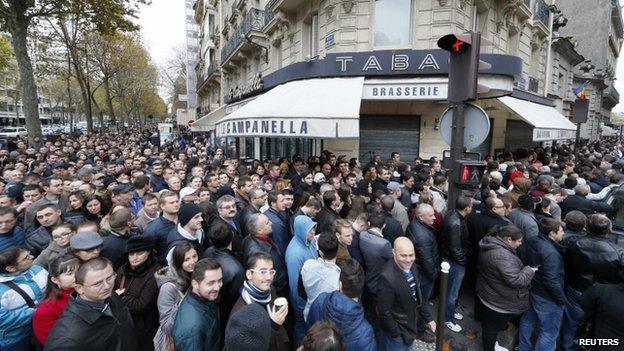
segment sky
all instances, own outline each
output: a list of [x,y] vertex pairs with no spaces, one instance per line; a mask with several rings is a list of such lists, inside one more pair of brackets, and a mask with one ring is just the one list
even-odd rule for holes
[[152,0],[152,4],[148,6],[142,6],[139,16],[139,23],[141,27],[141,34],[150,53],[155,63],[159,65],[164,64],[168,58],[172,56],[174,47],[184,45],[185,39],[185,26],[184,19],[185,7],[183,0]]

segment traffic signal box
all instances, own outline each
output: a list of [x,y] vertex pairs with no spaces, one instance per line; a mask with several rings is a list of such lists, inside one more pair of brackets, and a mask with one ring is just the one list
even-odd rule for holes
[[475,100],[477,97],[477,83],[479,64],[480,42],[480,33],[476,32],[469,32],[458,36],[451,34],[445,36],[439,39],[437,43],[440,48],[450,53],[449,72],[448,101],[452,103],[457,103]]

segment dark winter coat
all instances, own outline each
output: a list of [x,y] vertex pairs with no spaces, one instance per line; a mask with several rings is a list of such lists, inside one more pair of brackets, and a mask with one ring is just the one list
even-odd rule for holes
[[405,236],[405,232],[402,227],[400,222],[394,218],[392,216],[389,212],[384,212],[385,222],[385,226],[382,231],[383,236],[393,245],[396,238],[403,236]]
[[0,234],[0,251],[14,247],[23,246],[25,242],[24,232],[22,228],[16,225],[9,233]]
[[217,303],[202,298],[190,291],[183,299],[178,309],[173,328],[172,333],[176,351],[221,351],[223,342],[221,335],[220,320],[219,311]]
[[286,249],[291,239],[288,228],[288,223],[285,218],[284,214],[278,212],[270,208],[268,210],[263,213],[265,214],[272,224],[272,231],[271,236],[281,255],[285,255]]
[[259,252],[263,252],[271,256],[273,260],[274,269],[276,270],[276,274],[274,278],[273,285],[279,293],[284,293],[288,291],[288,278],[286,268],[285,258],[280,254],[275,245],[270,242],[264,242],[250,235],[243,240],[243,262],[246,262],[249,257],[254,253]]
[[245,279],[245,271],[242,265],[230,250],[226,248],[218,249],[214,247],[210,247],[204,251],[202,258],[213,258],[220,264],[223,276],[223,285],[220,291],[220,298],[221,296],[220,307],[221,315],[226,322],[229,317],[230,312],[238,299]]
[[569,211],[577,210],[587,215],[598,213],[604,213],[609,214],[613,211],[613,207],[605,202],[595,201],[590,200],[583,196],[577,195],[570,195],[564,199],[560,206],[562,211],[562,218],[566,218],[565,217]]
[[619,340],[620,344],[617,346],[600,346],[600,350],[622,350],[622,337],[624,334],[624,304],[621,303],[624,299],[624,284],[617,285],[613,284],[608,285],[596,284],[587,290],[579,299],[579,304],[593,323],[593,329],[591,338],[600,339],[612,339]]
[[456,264],[464,266],[467,262],[470,245],[469,236],[465,219],[457,210],[450,210],[444,220],[441,238],[441,256],[445,259],[449,260]]
[[128,262],[118,269],[115,284],[115,290],[124,288],[125,290],[121,297],[122,300],[128,308],[132,317],[134,325],[134,332],[138,345],[138,350],[153,350],[153,339],[159,325],[159,316],[157,306],[157,301],[159,289],[154,275],[161,267],[154,256],[150,256],[146,262],[145,262],[135,270],[131,269]]
[[440,257],[434,228],[424,223],[418,219],[411,221],[407,229],[407,235],[413,242],[415,250],[417,262],[420,272],[430,281],[435,281],[438,276],[438,269],[440,262]]
[[176,227],[176,223],[167,219],[165,219],[161,214],[160,216],[148,224],[144,231],[143,236],[152,238],[156,242],[157,248],[157,256],[158,260],[161,265],[167,265],[166,257],[168,252],[167,237],[169,233]]
[[67,307],[49,334],[44,350],[91,351],[130,351],[137,350],[137,343],[133,331],[133,322],[130,314],[120,297],[113,293],[107,302],[109,308],[103,309],[104,305],[83,300],[75,294],[71,297]]
[[479,244],[482,239],[487,236],[491,229],[500,226],[511,224],[510,220],[489,210],[485,209],[480,213],[473,213],[468,216],[466,220],[471,241],[473,244],[473,249],[477,252],[479,252]]
[[114,232],[109,231],[107,236],[105,236],[103,242],[101,251],[100,256],[104,257],[110,260],[113,264],[114,269],[118,269],[124,263],[125,259],[123,253],[125,250],[128,239],[135,235],[133,234],[135,233],[129,232],[124,235],[120,235]]
[[607,237],[587,236],[579,238],[567,249],[566,256],[566,283],[576,290],[583,292],[595,283],[608,284],[616,284],[620,282],[619,269],[624,261],[624,249],[610,242]]
[[564,291],[564,267],[562,255],[563,247],[546,236],[539,234],[538,236],[525,240],[526,249],[525,264],[534,267],[539,267],[531,284],[531,292],[556,303],[561,306],[565,304],[566,298]]
[[318,224],[316,230],[317,233],[321,233],[327,231],[331,232],[332,228],[333,228],[333,224],[336,219],[340,218],[339,214],[333,210],[329,208],[323,208],[316,216]]
[[359,247],[365,263],[366,283],[366,288],[372,296],[376,296],[378,289],[378,282],[380,273],[387,262],[393,260],[392,246],[386,239],[379,235],[368,230],[360,233],[359,240]]
[[51,234],[47,227],[40,226],[32,226],[26,231],[25,236],[25,246],[31,253],[35,258],[48,246],[51,241]]
[[338,291],[328,293],[321,293],[313,302],[308,313],[307,321],[310,326],[318,321],[329,320],[335,324],[343,336],[348,350],[369,351],[376,351],[376,346],[375,337],[373,329],[369,322],[365,319],[362,305]]
[[527,310],[529,306],[529,292],[531,281],[535,273],[529,266],[525,266],[520,259],[515,250],[508,245],[500,238],[496,236],[486,236],[479,243],[480,250],[479,259],[479,272],[477,280],[476,290],[479,297],[487,303],[511,313],[520,314]]
[[428,303],[422,303],[423,300],[418,279],[419,276],[416,264],[412,264],[411,271],[416,281],[416,299],[412,295],[407,280],[402,269],[398,267],[394,260],[390,260],[383,268],[379,278],[377,306],[379,316],[380,328],[392,338],[401,337],[406,345],[411,345],[417,335],[417,322],[421,317],[426,323],[433,320],[432,314]]

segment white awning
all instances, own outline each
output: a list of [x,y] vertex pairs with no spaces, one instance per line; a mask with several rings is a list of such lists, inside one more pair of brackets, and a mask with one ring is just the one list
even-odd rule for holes
[[555,108],[507,96],[498,98],[502,103],[523,120],[533,126],[533,141],[544,141],[566,139],[571,139],[575,138],[576,129],[576,125],[558,111]]
[[222,118],[226,115],[226,106],[224,105],[211,112],[201,117],[190,126],[192,132],[208,132],[214,130],[217,121]]
[[253,136],[280,137],[315,138],[359,138],[359,114],[364,78],[359,76],[354,78],[337,78],[313,79],[289,82],[278,86],[260,96],[221,119],[216,126],[216,137]]

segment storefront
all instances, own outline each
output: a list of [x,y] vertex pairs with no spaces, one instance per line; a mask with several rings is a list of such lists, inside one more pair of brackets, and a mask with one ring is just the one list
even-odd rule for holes
[[[292,64],[264,77],[256,90],[244,89],[246,96],[227,96],[228,106],[214,124],[215,140],[235,138],[240,157],[257,158],[318,154],[322,149],[366,160],[378,153],[386,160],[392,151],[399,151],[405,160],[421,157],[441,156],[449,147],[440,136],[438,128],[439,117],[448,106],[446,102],[447,95],[448,53],[440,50],[400,50],[331,54],[324,59]],[[513,88],[514,77],[520,75],[522,63],[516,56],[483,54],[481,59],[490,63],[493,67],[479,76],[479,84],[488,89],[476,103],[484,108],[490,116],[493,128],[487,140],[474,150],[484,155],[495,149],[506,147],[507,138],[514,145],[529,146],[533,142],[569,137],[571,123],[553,108],[541,109],[537,103],[547,99],[520,93]],[[514,134],[517,130],[526,131],[532,128],[517,128],[515,120],[533,126],[531,136]],[[555,118],[557,125],[545,125],[539,120]],[[515,99],[526,103],[519,107],[514,105]]]

